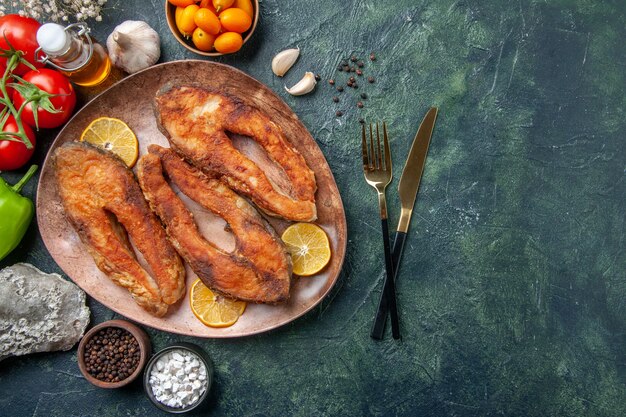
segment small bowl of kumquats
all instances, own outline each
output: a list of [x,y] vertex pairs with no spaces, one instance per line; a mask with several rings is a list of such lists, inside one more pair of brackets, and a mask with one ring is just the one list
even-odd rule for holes
[[219,56],[237,52],[251,37],[256,27],[259,17],[259,0],[165,0],[165,9],[168,26],[175,37],[184,47],[191,51],[204,56]]

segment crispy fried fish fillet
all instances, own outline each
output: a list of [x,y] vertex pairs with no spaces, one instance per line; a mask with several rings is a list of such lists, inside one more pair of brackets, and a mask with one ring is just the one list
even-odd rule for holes
[[[165,224],[167,233],[179,253],[208,287],[229,296],[242,300],[260,303],[277,303],[287,300],[289,295],[291,267],[290,259],[282,243],[273,230],[250,204],[218,180],[209,178],[200,171],[184,161],[173,151],[151,144],[148,154],[141,158],[138,165],[138,180],[151,206]],[[235,237],[236,247],[233,253],[226,253],[201,237],[192,215],[164,178],[164,170],[170,179],[183,193],[226,221]]]
[[[86,143],[70,142],[58,148],[54,155],[55,170],[59,193],[67,216],[100,269],[119,285],[129,290],[132,296],[139,305],[156,316],[162,316],[167,312],[168,304],[173,304],[185,294],[185,272],[181,259],[167,239],[164,229],[151,211],[133,174],[119,158]],[[127,237],[126,230],[149,265],[154,279],[139,263]]]
[[[211,176],[217,175],[233,189],[247,196],[262,210],[270,215],[296,221],[314,221],[317,216],[315,201],[316,181],[313,173],[302,156],[286,139],[280,127],[270,120],[268,116],[257,109],[244,104],[233,96],[198,87],[179,86],[165,88],[156,95],[156,115],[160,127],[174,149],[186,159]],[[262,170],[252,161],[235,148],[225,131],[250,137],[263,147],[270,158],[282,168],[291,183],[293,198],[277,190]]]

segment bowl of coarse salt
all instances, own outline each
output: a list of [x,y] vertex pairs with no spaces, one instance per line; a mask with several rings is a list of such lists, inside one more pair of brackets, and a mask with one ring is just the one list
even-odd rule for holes
[[157,408],[172,413],[184,413],[195,409],[201,405],[207,397],[212,385],[213,375],[213,368],[210,358],[199,346],[189,343],[181,342],[161,350],[152,357],[146,366],[144,373],[144,388],[150,400]]

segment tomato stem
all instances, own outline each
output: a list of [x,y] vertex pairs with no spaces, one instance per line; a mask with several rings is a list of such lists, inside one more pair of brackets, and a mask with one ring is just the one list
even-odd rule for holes
[[[25,132],[23,123],[21,119],[22,112],[27,102],[22,105],[19,110],[15,108],[8,94],[7,86],[7,82],[12,74],[12,72],[23,60],[21,51],[17,51],[11,46],[9,50],[2,49],[3,55],[8,56],[7,65],[0,81],[0,91],[2,94],[2,98],[0,98],[0,102],[7,108],[9,113],[14,117],[18,130],[18,132],[0,132],[0,140],[18,140],[24,143],[27,149],[32,149],[33,147],[32,143]],[[5,126],[0,126],[1,129]]]

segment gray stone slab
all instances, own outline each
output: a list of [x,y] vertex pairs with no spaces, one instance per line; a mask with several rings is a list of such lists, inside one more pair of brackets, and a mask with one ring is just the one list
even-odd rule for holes
[[89,321],[90,312],[87,306],[85,293],[73,283],[65,280],[58,274],[46,274],[30,264],[19,263],[0,270],[0,360],[13,356],[19,356],[37,352],[45,352],[71,349],[81,338]]

